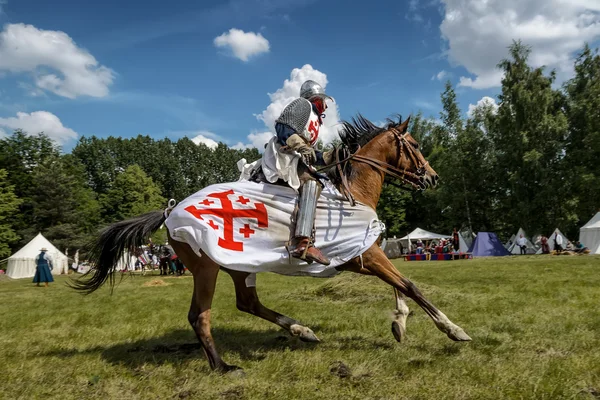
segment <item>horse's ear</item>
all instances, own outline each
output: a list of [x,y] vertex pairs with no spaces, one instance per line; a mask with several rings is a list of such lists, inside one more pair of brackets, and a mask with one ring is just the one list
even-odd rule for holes
[[405,133],[407,132],[410,121],[410,115],[405,121],[398,125],[397,129],[400,130],[401,133]]

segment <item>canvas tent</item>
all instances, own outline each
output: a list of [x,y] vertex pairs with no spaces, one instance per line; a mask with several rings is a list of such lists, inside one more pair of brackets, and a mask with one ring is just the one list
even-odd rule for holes
[[[416,240],[420,239],[423,241],[439,240],[441,239],[452,238],[452,234],[447,235],[435,233],[424,230],[420,228],[417,228],[399,240],[404,248],[408,248],[408,241],[411,240],[411,248],[413,248]],[[464,239],[459,232],[459,252],[468,252],[468,247]]]
[[[549,251],[553,251],[555,247],[555,241],[556,235],[562,237],[562,246],[564,250],[569,240],[562,233],[557,227],[549,237],[548,235],[548,241]],[[542,254],[542,249],[540,246],[540,249],[535,253],[538,254]]]
[[600,211],[589,221],[583,226],[580,230],[579,242],[589,249],[591,254],[600,254]]
[[509,251],[504,247],[502,243],[498,238],[495,233],[491,232],[479,232],[476,237],[469,250],[472,255],[476,257],[497,256],[506,256],[510,255]]
[[512,254],[518,255],[522,253],[518,245],[516,244],[521,235],[526,239],[526,254],[535,254],[537,250],[537,249],[531,242],[527,237],[525,231],[521,228],[520,227],[514,239],[512,244],[508,249],[508,251]]
[[53,266],[52,275],[68,274],[68,258],[53,245],[40,233],[8,259],[6,275],[14,279],[23,278],[29,278],[34,276],[36,271],[36,264],[35,259],[40,253],[41,248],[46,247],[48,250],[47,254],[52,258]]

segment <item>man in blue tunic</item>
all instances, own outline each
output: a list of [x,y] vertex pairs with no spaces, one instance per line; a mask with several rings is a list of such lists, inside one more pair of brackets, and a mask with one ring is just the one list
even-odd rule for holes
[[54,281],[51,272],[53,268],[52,259],[47,253],[48,249],[43,247],[40,254],[35,258],[36,266],[36,271],[35,275],[33,279],[33,283],[37,283],[38,288],[41,282],[44,282],[46,287],[48,287],[48,283]]

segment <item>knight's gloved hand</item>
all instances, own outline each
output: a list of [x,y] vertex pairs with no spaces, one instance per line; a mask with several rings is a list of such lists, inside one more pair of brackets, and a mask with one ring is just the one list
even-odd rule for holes
[[298,152],[301,156],[305,164],[310,165],[314,164],[317,159],[315,150],[298,134],[294,134],[287,139],[286,144],[291,150]]

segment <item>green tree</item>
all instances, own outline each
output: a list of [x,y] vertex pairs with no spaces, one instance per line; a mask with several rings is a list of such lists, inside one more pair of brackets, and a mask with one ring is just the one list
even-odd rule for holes
[[109,222],[119,221],[151,211],[166,207],[166,199],[162,197],[160,189],[156,183],[141,169],[139,165],[134,164],[118,174],[113,183],[111,189],[99,198],[102,206],[104,221]]
[[495,167],[497,211],[496,221],[506,220],[505,230],[513,231],[520,226],[526,227],[530,234],[541,232],[549,232],[557,225],[565,227],[572,223],[572,214],[564,200],[565,178],[561,169],[565,138],[568,126],[564,108],[565,103],[563,94],[551,87],[556,77],[553,71],[545,77],[543,68],[533,68],[528,65],[530,48],[517,41],[509,47],[510,58],[502,60],[498,65],[504,72],[497,123],[490,134],[494,147],[496,163]]
[[[17,234],[32,226],[34,218],[32,201],[33,177],[32,171],[50,157],[58,157],[60,153],[60,148],[47,136],[43,134],[31,135],[21,130],[15,130],[11,136],[0,140],[0,166],[8,172],[8,183],[14,187],[14,192],[21,201],[18,212],[14,217],[13,226]],[[21,245],[30,238],[23,234],[19,234],[23,239],[16,244]]]
[[14,186],[9,184],[7,178],[8,174],[5,169],[0,169],[0,258],[5,258],[11,254],[10,244],[19,240],[19,236],[15,233],[13,225],[11,222],[18,210],[18,208],[22,201],[14,194]]
[[87,184],[84,166],[74,157],[70,154],[59,157],[53,157],[48,159],[34,169],[32,173],[32,185],[31,202],[34,216],[31,226],[23,231],[31,238],[39,231],[43,231],[46,237],[61,249],[69,247],[73,248],[82,246],[85,241],[97,226],[100,220],[100,208],[95,194]]
[[[587,43],[575,61],[575,76],[565,84],[568,101],[569,136],[567,141],[564,174],[568,179],[573,197],[573,205],[577,214],[578,226],[585,222],[598,210],[600,195],[600,165],[598,161],[600,157],[600,117],[597,113],[600,109],[600,56],[597,50],[593,52]],[[572,234],[576,234],[576,230],[572,230]]]

